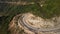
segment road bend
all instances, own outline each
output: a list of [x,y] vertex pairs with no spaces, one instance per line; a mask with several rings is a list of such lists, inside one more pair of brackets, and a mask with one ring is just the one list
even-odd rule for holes
[[49,29],[44,29],[38,28],[31,26],[30,25],[26,23],[27,16],[26,15],[22,15],[21,18],[18,19],[18,23],[24,24],[22,25],[26,27],[30,30],[36,32],[47,32],[54,31],[58,31],[56,30],[60,28],[55,28],[51,29],[53,28]]

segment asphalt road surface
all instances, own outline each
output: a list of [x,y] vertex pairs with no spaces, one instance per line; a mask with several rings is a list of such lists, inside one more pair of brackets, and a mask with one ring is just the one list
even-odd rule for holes
[[0,3],[4,3],[11,4],[20,5],[24,5],[35,4],[34,2],[22,2],[24,1],[13,2],[9,1],[11,2],[7,1],[0,1]]
[[45,32],[56,31],[60,31],[60,28],[56,28],[46,29],[37,28],[33,27],[26,23],[26,21],[25,21],[27,17],[28,16],[24,15],[20,18],[19,18],[18,22],[22,24],[24,25],[22,26],[24,26],[31,30],[31,31],[38,32],[42,32],[40,31]]

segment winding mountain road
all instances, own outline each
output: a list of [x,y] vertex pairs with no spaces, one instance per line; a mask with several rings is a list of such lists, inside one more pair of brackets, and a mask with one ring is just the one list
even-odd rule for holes
[[24,5],[35,4],[34,2],[28,2],[24,1],[26,2],[22,1],[15,2],[7,1],[0,1],[0,3],[4,3],[11,4],[20,5]]
[[[12,21],[12,23],[11,21],[9,28],[10,26],[9,30],[10,29],[13,31],[12,29],[16,28],[19,29],[16,27],[22,28],[26,31],[27,29],[28,31],[27,30],[27,34],[29,30],[30,32],[31,30],[30,34],[31,32],[36,33],[41,33],[41,32],[45,34],[44,32],[47,32],[49,34],[52,32],[52,34],[55,34],[53,33],[57,32],[57,34],[60,34],[60,26],[49,28],[44,28],[46,29],[42,28],[37,27],[39,26],[36,27],[33,26],[37,26],[36,25],[32,26],[31,27],[30,22],[28,22],[29,17],[30,19],[31,14],[29,15],[25,13],[26,14],[20,14],[14,17]],[[39,23],[40,23],[40,24],[37,24],[40,25],[42,22],[41,23],[40,22],[36,22]],[[43,21],[44,24],[46,22]],[[59,18],[58,19],[59,21]],[[47,23],[48,23],[48,22],[47,21]],[[20,27],[20,26],[21,26],[22,27]]]
[[41,32],[41,31],[45,32],[54,31],[58,31],[56,30],[60,29],[58,26],[57,28],[45,29],[41,28],[43,29],[39,28],[37,28],[29,25],[26,21],[26,20],[28,16],[24,15],[18,20],[18,23],[24,24],[22,25],[33,31],[37,32]]

